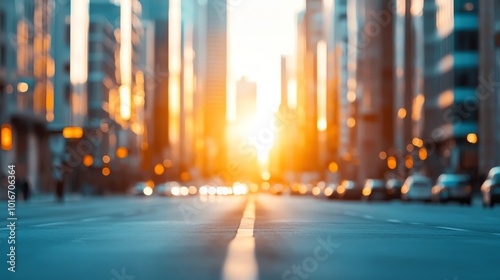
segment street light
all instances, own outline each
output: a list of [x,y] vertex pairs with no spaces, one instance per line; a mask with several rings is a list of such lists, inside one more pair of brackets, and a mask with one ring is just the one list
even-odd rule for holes
[[387,153],[385,151],[381,151],[379,154],[379,158],[382,160],[385,160],[387,157]]
[[67,139],[78,139],[82,138],[83,134],[83,129],[80,127],[65,127],[63,130],[63,137]]
[[165,170],[165,167],[161,164],[159,163],[155,165],[154,170],[155,174],[159,176],[163,174]]
[[393,170],[397,168],[397,161],[395,157],[393,156],[389,156],[391,157],[388,157],[387,161],[387,165],[389,169]]
[[351,117],[352,118],[348,118],[347,122],[347,126],[350,128],[354,128],[356,125],[356,121],[355,119]]
[[339,172],[338,171],[338,164],[335,162],[331,162],[329,165],[329,171],[333,173]]
[[105,164],[106,162],[106,164],[110,162],[110,157],[108,155],[104,155],[102,159]]
[[425,148],[420,148],[419,153],[419,158],[423,161],[427,159],[428,155],[427,149]]
[[398,116],[400,119],[404,119],[406,117],[407,113],[407,112],[405,108],[400,108],[398,111]]
[[416,137],[412,139],[412,144],[417,147],[420,148],[423,146],[423,140]]
[[23,93],[27,92],[29,88],[29,85],[25,82],[20,82],[19,84],[18,82],[17,88],[18,92]]
[[411,155],[407,155],[409,156],[406,156],[405,163],[406,168],[409,169],[413,168],[414,164],[413,161],[413,157]]
[[111,175],[110,174],[110,169],[108,167],[104,167],[102,170],[102,174],[105,176]]
[[478,140],[478,138],[477,134],[473,133],[469,133],[467,136],[467,141],[472,144],[476,144]]
[[11,150],[12,148],[12,129],[10,125],[8,124],[3,124],[1,128],[1,146],[2,150]]
[[93,157],[90,155],[85,155],[83,158],[83,164],[87,167],[88,167],[92,166],[93,162]]
[[119,147],[116,151],[116,156],[121,159],[122,159],[128,156],[128,149],[124,147]]

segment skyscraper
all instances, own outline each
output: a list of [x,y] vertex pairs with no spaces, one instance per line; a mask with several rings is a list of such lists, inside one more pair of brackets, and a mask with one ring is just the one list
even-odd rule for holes
[[206,45],[206,61],[205,82],[204,87],[205,91],[204,100],[204,123],[205,145],[205,170],[204,175],[209,177],[214,176],[220,171],[225,168],[226,140],[225,142],[226,119],[227,71],[227,15],[226,0],[208,0],[206,8],[207,12],[206,24],[207,28]]
[[152,109],[150,113],[153,121],[149,126],[149,130],[148,134],[150,137],[148,148],[151,152],[151,158],[152,166],[161,163],[166,163],[165,167],[167,168],[165,173],[170,175],[170,168],[173,163],[168,151],[169,149],[169,108],[168,97],[169,91],[168,87],[169,59],[168,21],[169,11],[169,1],[157,0],[141,0],[143,7],[143,19],[150,21],[149,29],[153,34],[154,39],[150,54],[153,58],[149,61],[154,61],[154,64],[149,64],[145,69],[145,79],[150,82],[147,85],[148,89],[154,92],[153,100],[151,105]]
[[53,98],[53,89],[49,80],[53,74],[52,60],[49,56],[50,37],[49,30],[51,19],[51,14],[48,8],[48,1],[44,0],[30,1],[23,0],[19,1],[4,1],[0,3],[0,123],[2,134],[2,148],[0,152],[1,164],[15,164],[17,169],[16,173],[19,181],[27,180],[33,190],[38,191],[44,190],[50,180],[50,159],[48,151],[48,137],[47,122],[53,120],[53,108],[47,98]]
[[492,167],[500,165],[500,149],[496,148],[500,146],[500,114],[500,56],[499,52],[500,46],[500,3],[496,1],[481,0],[483,1],[477,1],[479,5],[479,37],[480,47],[479,56],[479,86],[477,94],[479,105],[478,131],[479,155],[479,176],[484,177]]
[[352,130],[350,143],[355,143],[349,155],[350,164],[354,165],[356,173],[353,178],[360,182],[369,178],[380,178],[385,175],[386,163],[378,157],[380,153],[394,154],[395,157],[398,152],[388,150],[392,146],[393,124],[393,65],[392,61],[393,49],[392,38],[393,34],[392,15],[388,9],[390,1],[385,0],[369,1],[349,0],[347,13],[349,34],[348,67],[349,71],[348,82],[348,99],[352,105],[351,116],[346,120],[348,127]]
[[401,0],[396,2],[396,9],[394,15],[394,62],[395,66],[394,103],[393,113],[395,117],[394,120],[394,148],[402,152],[401,156],[397,157],[397,162],[399,173],[396,177],[402,178],[409,174],[410,168],[413,168],[413,159],[410,159],[409,154],[414,148],[411,143],[412,141],[412,101],[414,93],[414,67],[415,37],[414,22],[411,13],[411,0]]

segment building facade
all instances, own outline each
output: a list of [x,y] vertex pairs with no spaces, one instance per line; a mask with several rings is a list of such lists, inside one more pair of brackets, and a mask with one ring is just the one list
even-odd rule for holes
[[225,170],[226,152],[226,107],[227,85],[227,17],[226,0],[208,0],[206,4],[206,59],[204,75],[205,75],[204,92],[204,134],[205,138],[204,149],[205,153],[204,166],[204,176],[209,177],[217,176],[218,173]]
[[479,146],[479,167],[478,174],[480,178],[484,177],[492,167],[500,165],[500,150],[497,148],[500,144],[500,40],[500,2],[483,0],[479,2],[479,40],[480,44],[479,59],[479,85],[477,94],[479,105],[479,122],[478,126]]
[[1,107],[0,118],[2,129],[2,150],[0,150],[0,162],[5,165],[10,164],[16,165],[16,173],[20,181],[27,181],[32,191],[38,192],[50,189],[50,155],[48,151],[48,145],[49,133],[47,127],[47,122],[53,119],[51,109],[46,102],[46,97],[53,93],[50,81],[50,76],[54,75],[52,60],[49,54],[49,30],[51,15],[47,0],[40,0],[36,1],[5,1],[0,4],[0,61]]

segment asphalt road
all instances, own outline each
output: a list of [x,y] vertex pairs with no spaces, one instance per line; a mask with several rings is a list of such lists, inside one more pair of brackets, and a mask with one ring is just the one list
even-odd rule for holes
[[187,197],[181,198],[135,197],[92,198],[61,204],[44,202],[30,203],[18,203],[16,231],[16,273],[9,272],[7,260],[9,230],[2,224],[7,224],[7,204],[2,200],[0,236],[0,279],[95,279],[116,280],[197,279],[329,279],[434,279],[439,280],[486,279],[500,279],[500,208],[484,209],[477,204],[472,207],[398,202],[378,203],[329,201],[310,197],[275,196],[260,194],[240,197]]

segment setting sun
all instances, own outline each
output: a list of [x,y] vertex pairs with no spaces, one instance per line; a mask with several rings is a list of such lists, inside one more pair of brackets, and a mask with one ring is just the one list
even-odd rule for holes
[[[303,0],[294,0],[292,5],[287,0],[271,1],[257,0],[255,1],[243,1],[229,7],[229,29],[229,61],[228,94],[228,120],[236,120],[236,82],[243,76],[249,77],[249,79],[256,82],[257,88],[256,117],[238,125],[238,131],[250,137],[257,151],[259,161],[262,165],[268,161],[270,151],[274,143],[274,129],[269,125],[272,121],[280,103],[281,86],[280,81],[281,70],[280,59],[282,55],[289,55],[295,52],[296,31],[294,26],[296,12],[305,5]],[[294,102],[295,96],[288,100]],[[288,84],[289,89],[295,86]],[[294,92],[289,90],[289,94]]]

